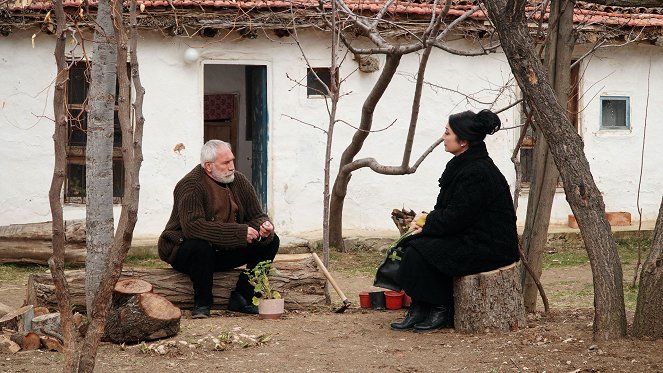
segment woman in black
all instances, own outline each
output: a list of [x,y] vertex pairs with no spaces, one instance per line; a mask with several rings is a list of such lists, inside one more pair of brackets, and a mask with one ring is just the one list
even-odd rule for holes
[[453,278],[491,270],[516,262],[519,258],[515,213],[508,183],[489,156],[484,141],[485,137],[498,131],[501,124],[499,117],[489,110],[482,110],[477,114],[467,111],[450,116],[443,137],[445,150],[455,156],[448,162],[439,182],[440,190],[434,209],[428,214],[424,227],[411,226],[415,233],[404,242],[406,248],[398,275],[401,286],[412,299],[412,304],[403,321],[391,323],[391,328],[398,330],[412,329],[427,330],[453,326]]

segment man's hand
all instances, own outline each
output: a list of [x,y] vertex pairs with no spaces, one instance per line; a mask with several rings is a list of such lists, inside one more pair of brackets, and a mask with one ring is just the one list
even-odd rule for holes
[[251,243],[259,237],[259,234],[257,230],[249,226],[247,229],[247,243]]
[[274,228],[270,221],[264,221],[260,227],[259,235],[265,238],[269,236],[274,230]]

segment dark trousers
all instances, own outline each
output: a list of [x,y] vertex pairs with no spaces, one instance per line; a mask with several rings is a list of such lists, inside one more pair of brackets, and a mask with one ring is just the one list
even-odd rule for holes
[[[189,275],[193,285],[195,306],[210,306],[214,303],[212,293],[214,272],[225,271],[245,265],[249,269],[254,268],[260,261],[273,260],[279,248],[279,238],[275,234],[273,239],[269,244],[253,243],[243,248],[232,250],[228,250],[212,245],[208,241],[200,240],[185,240],[181,244],[172,267],[178,271]],[[253,295],[253,287],[248,281],[247,275],[242,272],[239,277],[235,290],[246,299],[250,300]]]
[[453,307],[453,277],[444,274],[426,260],[417,250],[412,247],[407,247],[399,268],[398,277],[400,284],[404,290],[413,300],[425,302],[434,305],[443,305],[449,307]]

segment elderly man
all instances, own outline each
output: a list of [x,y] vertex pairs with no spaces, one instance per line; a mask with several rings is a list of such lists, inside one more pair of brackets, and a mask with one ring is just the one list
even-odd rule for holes
[[[245,176],[235,170],[233,154],[229,143],[218,140],[209,140],[201,149],[200,163],[177,183],[174,192],[174,204],[171,215],[159,239],[158,246],[160,258],[170,264],[175,269],[190,276],[194,291],[194,307],[192,311],[192,318],[209,318],[212,300],[213,272],[227,270],[244,265],[251,269],[261,261],[273,259],[278,251],[279,239],[268,216],[263,212],[253,187]],[[228,310],[253,314],[258,314],[257,307],[252,304],[253,288],[243,272],[230,296]]]

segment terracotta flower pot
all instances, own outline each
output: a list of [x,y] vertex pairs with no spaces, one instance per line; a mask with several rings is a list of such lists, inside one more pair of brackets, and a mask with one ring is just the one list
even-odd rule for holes
[[284,299],[260,299],[258,307],[259,313],[259,318],[264,319],[276,319],[280,318],[284,311]]
[[360,292],[359,295],[360,303],[360,307],[363,308],[369,308],[371,307],[371,303],[369,293],[367,292]]
[[396,310],[401,308],[402,307],[403,299],[403,294],[402,292],[390,291],[385,291],[386,304],[386,308],[392,310]]

